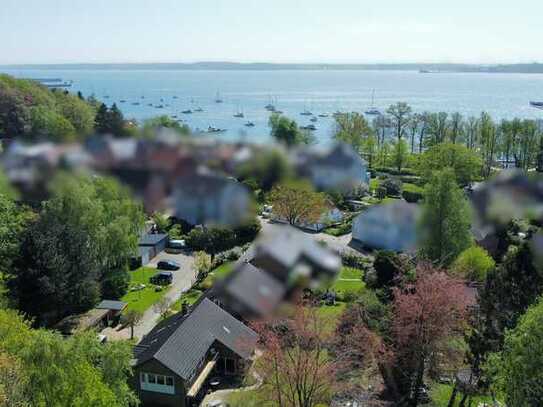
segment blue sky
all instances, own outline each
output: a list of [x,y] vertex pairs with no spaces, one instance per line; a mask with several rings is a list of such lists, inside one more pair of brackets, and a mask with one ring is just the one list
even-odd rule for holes
[[127,62],[188,62],[210,60],[253,62],[449,62],[490,63],[543,61],[543,47],[541,41],[543,30],[543,0],[387,0],[101,0],[0,0],[0,64],[22,63]]

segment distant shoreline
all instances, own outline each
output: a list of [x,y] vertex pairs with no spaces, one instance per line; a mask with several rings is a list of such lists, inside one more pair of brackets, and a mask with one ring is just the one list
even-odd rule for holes
[[110,70],[114,69],[123,70],[234,70],[260,71],[281,70],[365,70],[398,71],[421,71],[425,74],[440,73],[526,73],[543,74],[543,63],[479,65],[475,64],[432,64],[418,63],[396,64],[314,64],[250,63],[218,62],[197,62],[195,63],[105,63],[49,64],[12,64],[0,65],[0,69],[31,69],[54,70],[83,70],[87,69],[100,70]]

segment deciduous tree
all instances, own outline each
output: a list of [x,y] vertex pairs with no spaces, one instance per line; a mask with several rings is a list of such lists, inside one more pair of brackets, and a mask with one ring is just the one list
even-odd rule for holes
[[298,223],[315,223],[319,221],[328,206],[324,193],[315,192],[310,183],[306,181],[289,181],[277,185],[272,190],[270,194],[270,202],[273,206],[273,213],[280,218],[286,220],[289,224],[294,225]]

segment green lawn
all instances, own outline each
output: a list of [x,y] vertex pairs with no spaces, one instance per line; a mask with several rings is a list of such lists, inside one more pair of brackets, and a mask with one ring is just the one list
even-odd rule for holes
[[155,291],[156,286],[149,283],[149,279],[158,271],[156,269],[147,267],[141,267],[133,271],[130,271],[130,280],[129,289],[137,285],[142,284],[147,285],[144,289],[136,291],[129,291],[120,299],[128,304],[126,310],[137,310],[143,312],[146,310],[159,300],[165,293],[168,289],[168,287],[164,287],[162,291]]
[[203,292],[197,289],[192,288],[181,296],[172,306],[171,308],[175,311],[180,311],[183,302],[187,302],[188,305],[191,305],[195,303],[200,297],[203,293]]
[[[431,387],[430,396],[432,400],[432,406],[437,407],[448,407],[448,402],[452,392],[452,385],[442,384],[436,383]],[[490,396],[476,396],[472,398],[472,405],[476,406],[484,402],[489,403],[493,402]],[[458,392],[454,406],[454,407],[458,407],[459,403],[462,398],[462,394]]]
[[331,289],[341,294],[350,293],[357,293],[365,288],[365,284],[362,280],[363,271],[358,269],[343,266],[341,270],[339,278],[335,282],[332,286]]
[[318,314],[322,319],[327,331],[331,331],[335,330],[340,316],[344,311],[348,304],[344,302],[337,301],[335,305],[321,305],[318,309]]

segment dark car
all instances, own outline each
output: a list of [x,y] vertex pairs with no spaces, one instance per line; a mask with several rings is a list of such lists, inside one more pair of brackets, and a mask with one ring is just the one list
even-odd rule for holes
[[167,285],[172,283],[173,279],[173,273],[164,271],[157,273],[150,278],[150,282],[153,284],[162,285]]
[[159,261],[157,264],[157,269],[166,270],[177,270],[181,267],[180,266],[177,262],[170,260],[167,260],[163,261]]

